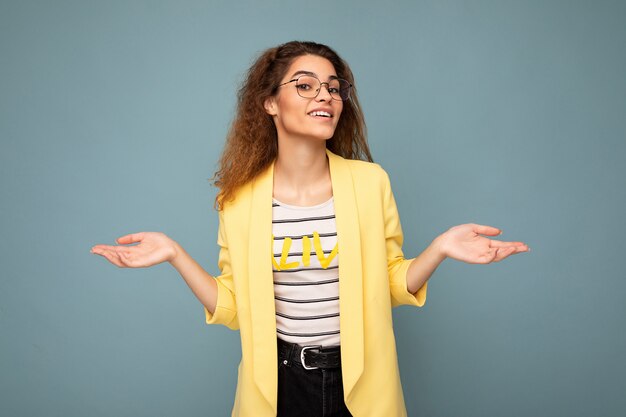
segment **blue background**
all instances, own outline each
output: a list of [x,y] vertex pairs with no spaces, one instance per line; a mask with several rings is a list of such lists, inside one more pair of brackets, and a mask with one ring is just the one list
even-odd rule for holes
[[325,42],[337,50],[353,67],[368,126],[373,158],[388,171],[401,214],[407,258],[416,256],[439,234],[456,224],[475,222],[501,227],[503,240],[524,240],[533,250],[492,265],[470,265],[447,259],[431,278],[427,303],[422,309],[403,307],[393,310],[406,405],[410,416],[621,416],[626,414],[626,360],[624,247],[626,196],[626,4],[622,1],[338,1],[295,2],[266,0],[262,2],[236,1],[0,2],[0,258],[0,416],[223,416],[231,414],[240,352],[238,332],[204,324],[204,309],[169,263],[146,269],[119,269],[89,252],[90,246],[136,231],[163,231],[179,243],[212,274],[218,274],[217,215],[212,206],[216,190],[210,183],[235,106],[235,92],[247,68],[261,50],[293,39]]

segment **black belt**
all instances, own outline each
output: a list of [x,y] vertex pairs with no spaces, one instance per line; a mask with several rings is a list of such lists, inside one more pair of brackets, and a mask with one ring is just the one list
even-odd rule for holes
[[290,343],[278,338],[278,356],[285,358],[283,363],[288,364],[292,361],[300,362],[305,369],[322,369],[337,368],[341,366],[341,355],[339,346],[323,347],[319,345],[313,345],[303,346],[296,344]]

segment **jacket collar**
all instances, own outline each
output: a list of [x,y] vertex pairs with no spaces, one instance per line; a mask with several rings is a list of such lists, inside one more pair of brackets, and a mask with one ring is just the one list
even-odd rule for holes
[[[272,229],[271,231],[274,161],[270,166],[253,180],[250,199],[244,199],[250,202],[248,262],[248,271],[250,302],[250,313],[254,323],[252,330],[254,379],[259,389],[268,401],[276,410],[277,394],[277,353],[275,312],[272,265],[268,258],[273,255]],[[364,358],[363,297],[361,250],[361,241],[356,197],[354,190],[352,173],[347,160],[326,149],[329,162],[337,229],[339,265],[341,351],[343,386],[347,399],[363,371]]]

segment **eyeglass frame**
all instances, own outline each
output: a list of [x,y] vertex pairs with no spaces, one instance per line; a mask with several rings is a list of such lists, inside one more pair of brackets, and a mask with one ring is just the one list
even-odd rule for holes
[[[298,80],[303,77],[310,77],[314,78],[319,81],[320,86],[315,95],[311,97],[304,97],[300,95],[300,94],[297,88],[296,90],[299,96],[303,98],[316,98],[321,91],[323,85],[326,84],[326,88],[330,95],[332,100],[340,101],[344,102],[350,100],[350,95],[346,100],[342,99],[338,99],[334,98],[332,93],[330,91],[330,87],[329,82],[323,82],[316,76],[309,74],[302,74],[298,76],[298,77],[278,85],[276,88],[277,89],[282,86]],[[346,81],[349,85],[350,93],[353,86],[354,85],[347,80],[338,77],[333,80],[341,80]]]

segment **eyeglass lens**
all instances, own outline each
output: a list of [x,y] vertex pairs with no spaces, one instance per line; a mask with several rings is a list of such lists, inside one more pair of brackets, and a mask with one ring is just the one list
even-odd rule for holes
[[[304,98],[312,98],[317,96],[320,90],[321,85],[320,81],[316,77],[308,76],[300,76],[296,82],[296,88],[299,95]],[[350,84],[347,80],[339,79],[333,79],[328,82],[327,88],[332,98],[336,100],[348,100],[350,93]]]

